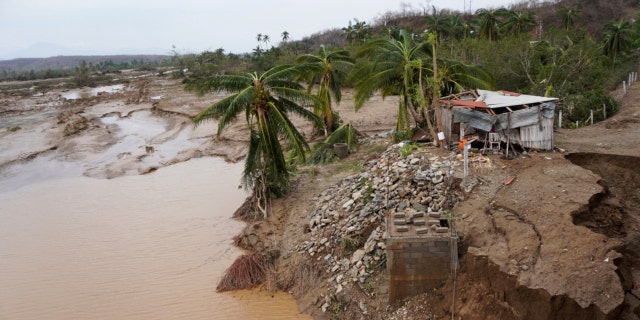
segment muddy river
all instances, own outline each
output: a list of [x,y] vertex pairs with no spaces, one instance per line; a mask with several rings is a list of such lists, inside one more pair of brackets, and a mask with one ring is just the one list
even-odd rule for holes
[[215,288],[224,271],[242,251],[232,246],[232,237],[240,231],[244,224],[229,218],[246,194],[237,188],[242,169],[242,164],[229,164],[214,158],[199,158],[167,167],[146,175],[131,175],[108,180],[81,176],[51,177],[40,180],[27,174],[27,181],[19,182],[19,175],[9,179],[0,179],[0,319],[300,319],[310,319],[299,313],[291,296],[285,293],[246,291],[216,294]]

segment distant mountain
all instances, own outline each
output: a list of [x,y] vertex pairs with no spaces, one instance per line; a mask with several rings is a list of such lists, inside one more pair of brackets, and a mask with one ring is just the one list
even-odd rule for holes
[[46,69],[65,69],[77,67],[82,59],[88,63],[93,64],[110,61],[117,64],[126,62],[130,62],[134,60],[151,62],[164,60],[171,57],[168,55],[117,55],[83,56],[78,55],[74,56],[59,56],[44,58],[20,58],[8,60],[0,60],[0,70],[27,71],[32,70],[36,71]]
[[59,56],[94,56],[98,55],[102,56],[111,55],[137,55],[160,54],[165,54],[169,52],[169,49],[148,48],[144,49],[138,48],[113,48],[109,50],[97,50],[94,48],[70,47],[61,45],[56,43],[42,42],[37,42],[25,48],[15,48],[11,50],[4,48],[0,48],[0,60],[6,60],[18,58],[43,58]]

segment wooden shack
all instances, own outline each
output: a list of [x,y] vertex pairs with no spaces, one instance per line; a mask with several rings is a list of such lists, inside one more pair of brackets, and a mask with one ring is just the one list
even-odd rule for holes
[[495,137],[499,137],[500,141],[507,144],[517,144],[524,148],[530,148],[546,150],[552,150],[554,145],[553,134],[554,114],[556,98],[527,95],[505,91],[490,91],[478,89],[448,96],[441,98],[443,130],[448,144],[457,144],[460,139],[460,134],[472,130],[477,132],[481,139],[487,140],[490,133]]

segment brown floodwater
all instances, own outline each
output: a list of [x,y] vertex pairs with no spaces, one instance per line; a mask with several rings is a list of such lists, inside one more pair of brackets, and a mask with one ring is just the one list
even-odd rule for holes
[[229,164],[219,159],[206,158],[173,165],[144,176],[126,176],[109,180],[84,177],[57,178],[26,184],[17,189],[1,188],[0,199],[0,319],[288,319],[311,319],[299,313],[292,297],[288,294],[259,291],[243,291],[216,293],[215,288],[224,271],[242,251],[232,245],[232,237],[242,229],[243,223],[229,218],[247,194],[237,188],[242,170],[242,164]]

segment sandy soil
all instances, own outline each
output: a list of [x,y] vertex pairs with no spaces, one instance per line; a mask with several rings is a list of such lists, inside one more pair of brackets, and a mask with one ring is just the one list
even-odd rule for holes
[[[449,318],[453,304],[456,319],[614,319],[638,319],[640,258],[638,168],[640,156],[640,88],[634,84],[619,114],[599,124],[576,130],[557,130],[555,140],[561,152],[530,152],[528,157],[506,160],[490,155],[495,169],[472,173],[478,185],[453,208],[460,239],[461,266],[456,277],[437,290],[415,298],[401,308],[387,306],[383,296],[370,299],[373,312],[364,318],[423,319]],[[220,138],[215,136],[216,124],[210,123],[194,128],[189,119],[220,97],[196,97],[184,91],[177,80],[150,77],[132,80],[122,90],[74,100],[64,99],[66,92],[55,90],[42,93],[3,93],[0,100],[0,178],[11,179],[15,166],[32,166],[34,170],[108,178],[131,174],[143,174],[171,164],[202,156],[221,156],[236,162],[245,156],[246,130],[243,122],[231,125]],[[303,234],[307,210],[313,205],[313,198],[341,177],[353,173],[359,163],[376,156],[380,145],[390,145],[389,139],[378,139],[354,152],[341,163],[301,169],[289,197],[274,202],[274,215],[267,220],[250,223],[242,236],[245,246],[262,252],[277,248],[285,256],[279,260],[281,278],[291,278],[291,266],[300,263],[286,254]],[[357,113],[353,111],[351,91],[347,90],[338,109],[342,118],[367,135],[391,130],[395,126],[397,100],[376,97]],[[298,296],[300,309],[319,318],[331,317],[319,311],[321,287],[321,283]],[[150,134],[143,136],[129,134],[129,128],[143,125]],[[80,164],[81,172],[66,172],[64,164],[70,162]],[[308,136],[312,131],[306,123],[296,120]],[[362,292],[355,290],[344,294],[361,298]],[[511,175],[517,178],[506,186],[502,182]],[[433,149],[445,156],[450,151]]]

